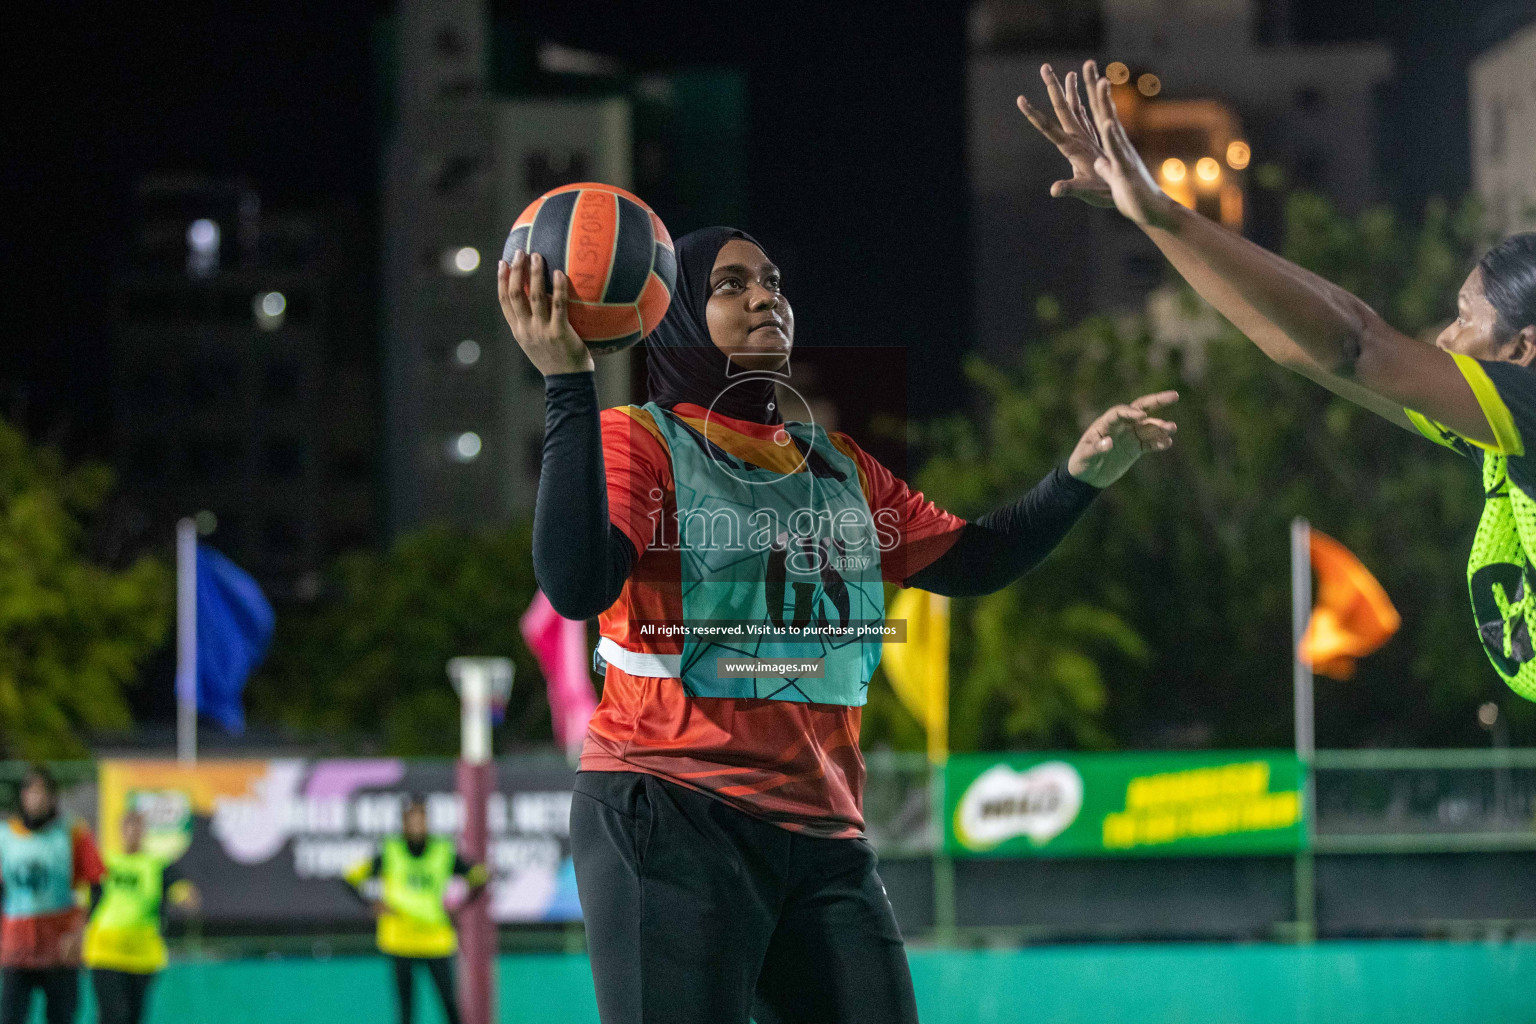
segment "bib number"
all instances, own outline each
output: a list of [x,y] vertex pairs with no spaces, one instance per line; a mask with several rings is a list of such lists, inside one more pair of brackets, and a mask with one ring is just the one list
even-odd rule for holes
[[1527,617],[1534,588],[1531,569],[1507,562],[1484,565],[1473,573],[1470,584],[1475,616],[1483,645],[1496,668],[1506,679],[1515,678],[1522,666],[1536,657]]

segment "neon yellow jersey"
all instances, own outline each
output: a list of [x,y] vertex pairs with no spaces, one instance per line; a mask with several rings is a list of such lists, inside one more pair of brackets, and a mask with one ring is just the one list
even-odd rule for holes
[[1412,410],[1404,410],[1423,435],[1480,463],[1486,500],[1469,557],[1467,575],[1475,623],[1487,657],[1510,688],[1525,699],[1536,700],[1536,649],[1531,638],[1536,628],[1536,578],[1530,553],[1536,550],[1536,468],[1526,456],[1523,433],[1536,436],[1536,369],[1503,362],[1484,362],[1462,355],[1452,356],[1473,389],[1496,440],[1492,445],[1474,441]]
[[117,854],[105,858],[106,874],[102,883],[102,897],[93,913],[84,937],[84,961],[88,967],[132,973],[153,973],[163,969],[167,960],[166,947],[161,934],[161,912],[164,860],[141,851],[135,854]]
[[442,838],[429,839],[419,856],[413,855],[402,837],[385,840],[376,863],[360,865],[348,873],[348,880],[357,886],[376,870],[382,881],[381,901],[387,910],[378,920],[377,943],[380,951],[393,956],[416,958],[450,957],[457,949],[456,932],[444,903],[447,887],[461,864],[452,841]]

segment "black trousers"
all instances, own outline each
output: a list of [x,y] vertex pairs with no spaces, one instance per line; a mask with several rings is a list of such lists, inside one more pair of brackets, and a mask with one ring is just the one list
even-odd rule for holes
[[438,992],[448,1024],[460,1024],[460,1017],[456,998],[453,957],[430,958],[396,957],[392,958],[397,995],[400,1024],[412,1024],[413,1012],[414,966],[419,964],[425,966]]
[[903,941],[877,871],[874,850],[863,839],[821,839],[795,834],[739,811],[709,796],[637,772],[580,772],[571,811],[571,843],[602,1024],[747,1024],[749,1017],[762,1024],[917,1024],[916,1006]]
[[73,1024],[79,1000],[78,967],[59,967],[43,969],[7,968],[0,972],[0,1024],[26,1024],[30,1015],[33,992],[42,992],[45,1002],[45,1019],[48,1024]]
[[93,969],[91,975],[98,1008],[98,1024],[142,1024],[148,990],[154,975],[150,973],[136,973],[98,969]]

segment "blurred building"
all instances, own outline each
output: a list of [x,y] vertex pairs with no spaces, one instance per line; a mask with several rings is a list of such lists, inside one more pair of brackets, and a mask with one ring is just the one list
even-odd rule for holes
[[[574,181],[595,180],[626,187],[632,183],[630,104],[622,97],[510,100],[493,97],[488,79],[488,18],[482,0],[405,0],[394,18],[395,115],[387,145],[383,216],[385,397],[388,477],[388,525],[391,533],[434,521],[473,529],[532,514],[543,434],[543,379],[516,346],[496,301],[495,274],[507,231],[523,207],[548,189]],[[606,405],[628,398],[628,360],[602,359],[599,394]]]
[[972,8],[968,98],[976,315],[980,342],[988,352],[1007,352],[1043,320],[1137,306],[1163,277],[1163,261],[1155,249],[1123,218],[1048,195],[1051,182],[1070,175],[1066,162],[1020,115],[1013,100],[1021,92],[1048,110],[1039,66],[1048,62],[1062,75],[1092,56],[1115,84],[1117,105],[1146,160],[1173,197],[1266,242],[1278,235],[1280,191],[1292,185],[1320,192],[1351,211],[1375,198],[1375,91],[1391,70],[1391,57],[1384,45],[1304,46],[1291,43],[1283,0],[1101,0],[1097,4],[1055,0],[983,0]]
[[[519,350],[499,311],[494,276],[508,229],[521,210],[545,191],[571,182],[598,181],[634,190],[656,209],[676,235],[705,224],[739,222],[745,208],[747,97],[742,74],[714,67],[635,75],[608,56],[552,44],[514,16],[492,19],[483,0],[402,0],[388,24],[382,79],[389,84],[382,228],[384,256],[383,335],[389,533],[435,522],[472,529],[529,516],[533,508],[543,442],[543,379]],[[597,360],[599,397],[604,407],[628,402],[642,377],[643,348]]]
[[1473,61],[1469,74],[1472,134],[1473,187],[1486,205],[1491,229],[1501,236],[1536,229],[1536,23],[1530,23]]
[[139,184],[135,235],[113,281],[112,415],[114,456],[125,501],[143,531],[168,539],[177,518],[200,513],[214,531],[209,541],[255,574],[273,597],[312,597],[323,561],[344,548],[368,544],[375,536],[374,413],[363,312],[355,301],[360,235],[356,222],[343,214],[265,210],[255,190],[244,182],[193,177],[155,177]]

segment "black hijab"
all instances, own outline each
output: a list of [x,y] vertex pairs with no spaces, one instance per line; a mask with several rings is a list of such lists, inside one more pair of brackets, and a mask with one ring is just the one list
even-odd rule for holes
[[774,376],[733,367],[725,354],[712,342],[706,319],[710,275],[721,248],[730,240],[739,239],[764,248],[747,233],[730,227],[712,227],[693,231],[675,242],[677,272],[672,301],[661,323],[647,339],[648,397],[664,409],[685,401],[733,418],[762,423],[782,423],[775,397]]

